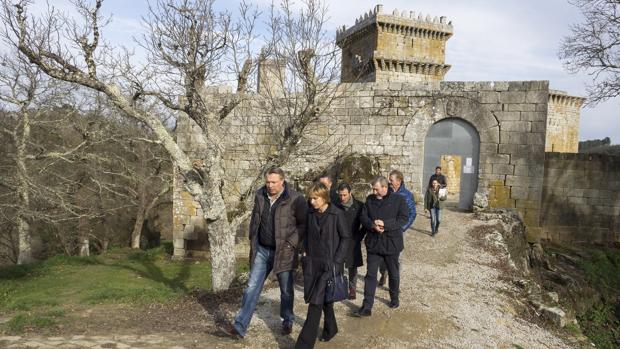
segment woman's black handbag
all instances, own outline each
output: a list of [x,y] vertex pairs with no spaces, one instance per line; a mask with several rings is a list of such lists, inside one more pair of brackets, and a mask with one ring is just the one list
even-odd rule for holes
[[327,284],[325,290],[325,303],[338,302],[347,299],[348,293],[348,278],[342,273],[336,273],[336,269],[333,265],[332,277],[327,280]]

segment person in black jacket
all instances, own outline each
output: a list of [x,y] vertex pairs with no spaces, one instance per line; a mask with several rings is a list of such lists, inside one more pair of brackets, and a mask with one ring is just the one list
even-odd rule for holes
[[408,207],[404,198],[399,195],[395,195],[388,190],[388,181],[383,175],[372,180],[373,194],[368,196],[360,217],[361,222],[366,231],[365,243],[367,251],[367,273],[365,278],[364,299],[361,308],[352,315],[359,316],[370,316],[374,302],[374,298],[377,285],[377,274],[380,263],[384,261],[388,270],[390,302],[388,307],[396,309],[399,305],[399,254],[403,249],[403,233],[402,228],[408,221]]
[[350,185],[346,183],[341,183],[338,187],[339,202],[337,206],[345,212],[345,216],[347,223],[351,230],[351,237],[352,239],[345,262],[349,276],[349,299],[352,300],[356,299],[356,280],[358,272],[358,267],[363,266],[363,259],[361,247],[361,243],[365,234],[365,230],[361,226],[360,219],[363,203],[353,197]]
[[319,183],[312,186],[308,191],[308,196],[312,209],[308,215],[306,237],[304,244],[305,249],[303,258],[304,278],[304,300],[309,304],[307,317],[296,343],[295,348],[313,348],[317,337],[321,313],[324,313],[324,323],[321,341],[328,341],[335,336],[338,331],[333,306],[333,301],[325,303],[325,290],[328,282],[335,274],[340,276],[343,271],[343,265],[349,248],[350,236],[350,229],[347,224],[344,212],[330,202],[329,190],[324,185]]

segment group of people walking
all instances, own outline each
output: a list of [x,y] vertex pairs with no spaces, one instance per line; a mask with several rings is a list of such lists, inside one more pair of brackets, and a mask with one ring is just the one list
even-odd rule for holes
[[[404,246],[404,233],[412,224],[416,217],[416,206],[412,193],[405,188],[402,173],[397,170],[390,172],[389,177],[378,176],[371,181],[372,192],[363,203],[354,198],[350,184],[342,183],[335,189],[329,176],[323,176],[307,190],[307,198],[292,189],[286,181],[283,170],[274,167],[268,170],[265,176],[265,186],[256,192],[250,224],[251,256],[250,276],[242,297],[241,306],[232,323],[225,324],[223,330],[235,339],[245,337],[265,281],[271,270],[276,274],[280,288],[280,316],[282,320],[282,335],[291,334],[294,320],[293,303],[294,272],[301,258],[304,282],[304,299],[308,306],[306,319],[294,348],[313,348],[317,338],[321,341],[330,341],[338,332],[334,309],[337,290],[336,279],[344,280],[343,274],[346,266],[348,273],[348,293],[342,297],[356,299],[357,270],[363,263],[361,246],[364,239],[367,255],[367,271],[364,281],[364,295],[361,307],[351,315],[359,317],[371,316],[378,281],[376,276],[381,268],[387,271],[390,299],[389,308],[399,308],[400,272],[399,258]],[[437,232],[443,198],[439,189],[446,184],[440,168],[431,179],[425,198],[425,208],[431,212],[431,230],[433,237]],[[323,332],[318,334],[321,314],[324,318]],[[385,280],[385,271],[381,279]]]

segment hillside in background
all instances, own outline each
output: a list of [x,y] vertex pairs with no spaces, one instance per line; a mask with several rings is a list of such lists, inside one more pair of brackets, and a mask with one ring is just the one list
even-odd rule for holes
[[588,140],[579,142],[579,153],[600,153],[614,155],[620,155],[620,144],[612,145],[610,137],[606,137],[602,139]]

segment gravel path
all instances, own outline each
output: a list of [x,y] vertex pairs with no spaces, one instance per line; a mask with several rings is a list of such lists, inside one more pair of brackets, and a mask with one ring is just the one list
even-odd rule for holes
[[[364,268],[359,268],[362,275],[358,280],[358,298],[354,301],[345,301],[335,307],[340,333],[328,343],[317,342],[316,348],[566,348],[570,346],[549,331],[519,318],[511,300],[512,285],[499,280],[500,271],[490,267],[497,258],[476,245],[467,232],[483,222],[472,220],[471,214],[445,210],[440,233],[434,238],[429,236],[429,219],[420,213],[413,226],[406,234],[405,251],[402,257],[401,290],[401,307],[394,310],[387,308],[389,297],[387,289],[379,288],[372,317],[359,319],[349,316],[350,312],[361,306]],[[13,348],[281,348],[292,348],[303,323],[307,310],[302,298],[302,289],[297,287],[295,310],[298,320],[291,336],[280,336],[279,301],[279,288],[274,288],[264,291],[246,339],[238,341],[220,337],[215,333],[194,334],[163,333],[140,336],[87,336],[46,338],[42,337],[0,337],[0,347]]]

